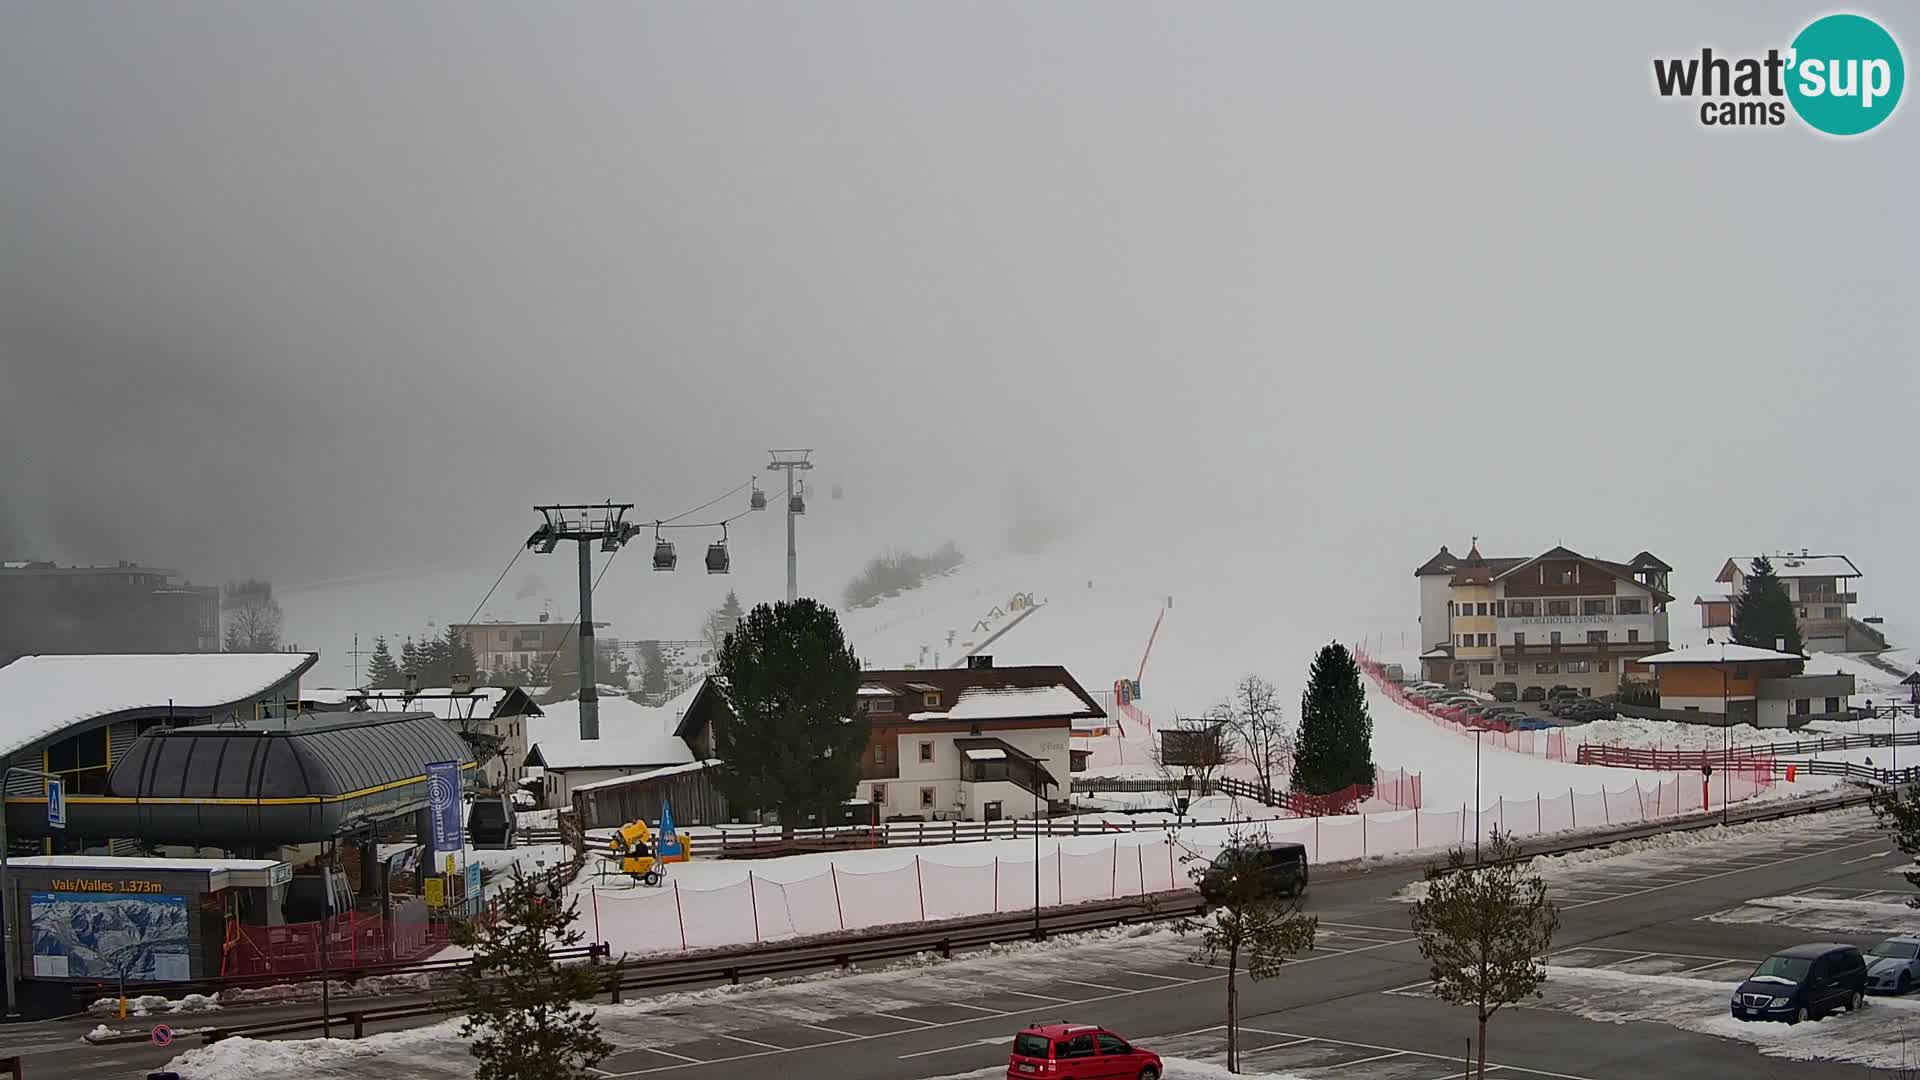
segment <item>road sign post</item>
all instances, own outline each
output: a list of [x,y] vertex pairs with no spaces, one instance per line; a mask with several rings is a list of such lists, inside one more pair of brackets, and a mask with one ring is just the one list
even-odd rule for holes
[[63,788],[63,781],[58,779],[48,779],[46,783],[48,825],[52,828],[64,829],[66,825],[66,818]]

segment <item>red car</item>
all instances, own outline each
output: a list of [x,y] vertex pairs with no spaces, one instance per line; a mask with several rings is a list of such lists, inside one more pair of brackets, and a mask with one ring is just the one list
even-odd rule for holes
[[1157,1053],[1135,1046],[1114,1033],[1094,1025],[1057,1023],[1025,1027],[1015,1037],[1006,1074],[1009,1080],[1037,1077],[1053,1080],[1160,1080],[1163,1062]]

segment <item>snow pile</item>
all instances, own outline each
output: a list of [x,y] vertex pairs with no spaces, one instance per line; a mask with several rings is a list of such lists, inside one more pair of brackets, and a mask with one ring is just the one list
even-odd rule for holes
[[[128,998],[126,1002],[128,1015],[137,1016],[202,1012],[215,1010],[223,1007],[217,995],[189,994],[180,999],[172,999],[159,995],[144,995]],[[86,1010],[90,1015],[104,1017],[119,1016],[120,998],[106,997],[95,1000]]]
[[1875,998],[1858,1014],[1842,1013],[1816,1023],[1794,1024],[1737,1021],[1728,1014],[1734,983],[1677,976],[1549,966],[1546,1005],[1590,1020],[1620,1024],[1636,1021],[1654,1022],[1753,1044],[1768,1056],[1804,1061],[1825,1060],[1848,1062],[1879,1069],[1897,1069],[1912,1065],[1912,1052],[1905,1049],[1903,1036],[1920,1018],[1920,1001],[1892,998]]
[[169,1062],[165,1069],[179,1073],[183,1080],[259,1080],[263,1077],[339,1076],[350,1072],[363,1075],[373,1068],[372,1061],[397,1048],[432,1041],[457,1042],[460,1020],[455,1020],[417,1029],[373,1035],[363,1039],[258,1040],[244,1037],[227,1038],[207,1047],[190,1050]]
[[[327,986],[328,995],[335,998],[374,996],[427,991],[431,986],[431,977],[425,973],[372,976],[355,981],[330,980]],[[318,1001],[322,995],[320,982],[311,982],[225,990],[217,995],[219,1002],[227,1007],[285,1002]]]
[[1856,934],[1908,934],[1920,931],[1920,910],[1899,903],[1863,900],[1834,899],[1803,896],[1770,896],[1750,899],[1738,907],[1706,916],[1709,920],[1723,923],[1776,924],[1804,929]]
[[980,720],[1010,718],[1076,716],[1090,711],[1087,702],[1063,684],[1044,687],[977,688],[964,690],[945,716],[953,720]]

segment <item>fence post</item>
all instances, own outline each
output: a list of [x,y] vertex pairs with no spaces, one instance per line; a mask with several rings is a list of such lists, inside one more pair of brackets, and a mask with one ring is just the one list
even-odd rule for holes
[[1541,797],[1540,793],[1536,791],[1536,835],[1543,834],[1544,830]]
[[[844,914],[841,901],[840,892],[837,881],[837,867],[830,861],[830,873],[836,905],[836,914],[840,929],[845,930]],[[996,912],[997,910],[997,895],[996,897]]]
[[1570,814],[1570,818],[1572,822],[1572,827],[1577,829],[1578,825],[1577,820],[1577,804],[1572,786],[1569,790]]
[[351,1022],[352,1036],[356,1040],[364,1037],[364,1014],[356,1011],[349,1013],[348,1018]]
[[1112,851],[1111,868],[1110,898],[1117,898],[1117,870],[1118,842],[1116,837]]
[[1140,893],[1144,895],[1147,892],[1144,879],[1144,845],[1136,845],[1137,863],[1139,874]]
[[684,915],[680,895],[680,888],[676,878],[674,885],[674,894],[676,906],[676,915],[679,926],[683,952],[687,951],[688,947],[684,922]]
[[1607,791],[1604,786],[1604,780],[1602,783],[1603,807],[1603,813],[1604,823],[1609,825],[1611,824],[1610,807],[1610,802]]
[[[999,857],[995,856],[993,863],[993,913],[999,913],[998,891],[999,879]],[[836,884],[836,899],[837,897],[837,882]]]
[[1461,806],[1460,831],[1460,843],[1464,847],[1466,840],[1467,805],[1463,802]]
[[1169,842],[1167,849],[1169,872],[1169,891],[1176,887],[1175,883],[1173,849],[1173,845]]
[[1362,824],[1363,848],[1363,860],[1368,853],[1367,827],[1367,820],[1370,815],[1363,813],[1361,814]]
[[747,882],[753,919],[755,936],[755,942],[759,943],[761,939],[760,930],[757,915],[757,897],[754,885],[754,872],[749,871]]
[[916,883],[919,900],[920,918],[923,923],[926,918],[924,894],[924,885],[922,876],[920,855],[916,853],[915,860]]
[[1419,849],[1421,845],[1420,838],[1420,821],[1421,811],[1417,806],[1414,812],[1415,850]]
[[1644,797],[1641,788],[1640,782],[1636,775],[1636,795],[1640,813],[1640,817],[1642,821],[1646,821],[1646,815],[1644,805]]
[[1064,856],[1064,848],[1056,843],[1056,905],[1064,904],[1063,876]]

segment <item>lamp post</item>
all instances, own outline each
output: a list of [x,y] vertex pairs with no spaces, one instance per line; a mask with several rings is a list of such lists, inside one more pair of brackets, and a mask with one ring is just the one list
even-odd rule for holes
[[1034,829],[1035,863],[1034,879],[1035,883],[1034,920],[1033,933],[1036,940],[1043,938],[1041,926],[1041,809],[1046,783],[1036,777],[1034,790],[1035,794],[1035,824]]
[[1730,736],[1732,721],[1730,714],[1728,673],[1725,657],[1725,641],[1720,643],[1721,662],[1719,666],[1723,692],[1722,696],[1723,758],[1721,773],[1723,777],[1723,805],[1722,809],[1723,827],[1729,822],[1728,799],[1730,791]]
[[[7,866],[8,846],[4,800],[0,798],[0,979],[5,985],[5,1017],[18,1016],[14,974],[12,965],[13,943],[13,927],[17,914],[17,906],[10,891]],[[44,780],[58,780],[57,776],[37,770],[14,766],[8,766],[0,770],[0,793],[4,793],[8,781],[15,774],[35,777]]]

